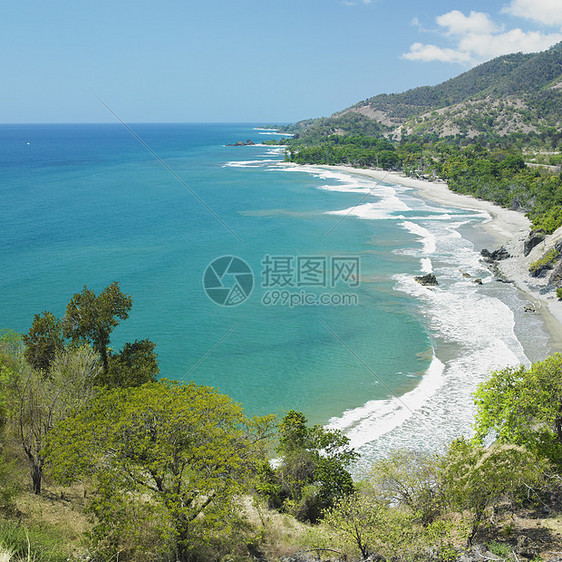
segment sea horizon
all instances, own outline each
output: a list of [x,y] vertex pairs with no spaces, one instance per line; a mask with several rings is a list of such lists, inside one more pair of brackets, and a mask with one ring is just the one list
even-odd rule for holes
[[[97,292],[115,280],[134,301],[131,316],[116,329],[111,343],[117,349],[127,341],[148,338],[156,342],[162,377],[213,385],[243,404],[250,415],[300,410],[312,421],[343,430],[366,459],[373,459],[398,446],[436,450],[454,436],[469,434],[473,412],[471,394],[492,368],[538,360],[548,353],[548,336],[540,318],[521,315],[521,297],[513,287],[496,284],[493,275],[479,260],[481,225],[490,218],[485,213],[441,206],[422,199],[413,189],[340,171],[283,165],[283,149],[258,142],[275,137],[265,123],[129,123],[150,151],[119,123],[0,124],[4,237],[0,245],[2,327],[27,332],[35,314],[47,309],[60,316],[71,297],[85,285]],[[209,266],[223,256],[236,257],[248,266],[254,281],[233,306],[217,303],[204,283]],[[433,271],[441,284],[436,288],[421,287],[413,277]],[[273,264],[287,266],[283,285],[272,283]],[[326,305],[305,303],[303,297],[308,293],[333,299]],[[331,278],[341,264],[359,269],[347,277]],[[271,302],[273,291],[286,292],[288,303]],[[251,139],[255,146],[229,147],[225,145]],[[109,127],[102,135],[90,135],[96,126]],[[533,350],[523,334],[533,332]],[[307,277],[297,268],[307,263]]]

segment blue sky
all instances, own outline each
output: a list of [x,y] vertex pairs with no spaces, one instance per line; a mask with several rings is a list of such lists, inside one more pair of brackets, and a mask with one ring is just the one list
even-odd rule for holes
[[543,50],[562,39],[562,0],[431,0],[158,0],[51,0],[4,0],[0,7],[0,68],[3,82],[0,91],[0,123],[111,122],[115,119],[95,96],[103,100],[124,122],[290,122],[305,118],[325,116],[375,94],[403,91],[412,87],[437,84],[479,63],[507,52]]

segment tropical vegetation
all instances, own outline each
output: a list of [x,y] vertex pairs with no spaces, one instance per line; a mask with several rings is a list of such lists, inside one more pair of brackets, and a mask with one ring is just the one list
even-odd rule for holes
[[[133,301],[114,283],[97,296],[87,288],[73,296],[66,316],[59,320],[47,312],[36,316],[27,335],[6,331],[0,338],[0,548],[5,560],[144,560],[211,561],[226,557],[272,559],[294,551],[327,552],[340,559],[456,560],[461,551],[498,529],[491,544],[498,552],[514,544],[513,513],[543,506],[562,491],[562,419],[560,395],[562,356],[556,355],[529,367],[508,368],[491,374],[475,395],[477,410],[474,441],[459,438],[440,454],[398,449],[384,459],[374,461],[368,474],[354,481],[350,471],[359,457],[342,433],[309,424],[303,413],[292,409],[278,421],[272,416],[248,418],[240,405],[211,387],[156,379],[154,344],[136,346],[136,353],[116,353],[101,346]],[[101,326],[99,331],[83,330],[74,338],[67,327],[79,305],[86,312],[87,326]],[[108,378],[114,358],[120,357],[120,369]]]

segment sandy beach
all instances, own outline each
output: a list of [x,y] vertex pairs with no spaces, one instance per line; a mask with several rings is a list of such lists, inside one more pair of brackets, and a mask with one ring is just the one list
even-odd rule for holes
[[490,216],[490,220],[484,223],[483,228],[493,238],[495,245],[491,250],[504,246],[512,257],[497,262],[498,269],[503,278],[512,282],[534,305],[536,312],[542,315],[551,338],[550,345],[553,352],[562,352],[562,301],[558,300],[553,292],[540,293],[546,284],[544,279],[534,278],[529,275],[529,265],[538,259],[558,241],[562,239],[561,228],[543,241],[525,257],[523,253],[523,244],[530,230],[530,222],[522,213],[506,209],[490,202],[452,192],[444,182],[435,182],[407,177],[398,172],[388,172],[381,170],[360,169],[347,166],[315,166],[329,170],[339,170],[343,172],[366,176],[382,182],[398,184],[415,189],[421,197],[443,205],[466,209],[484,211]]

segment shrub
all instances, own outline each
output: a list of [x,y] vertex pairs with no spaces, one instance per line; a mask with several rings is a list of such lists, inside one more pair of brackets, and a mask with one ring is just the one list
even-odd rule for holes
[[542,257],[534,262],[530,265],[529,270],[532,275],[537,276],[545,269],[551,268],[553,262],[557,259],[559,255],[559,251],[553,248]]

